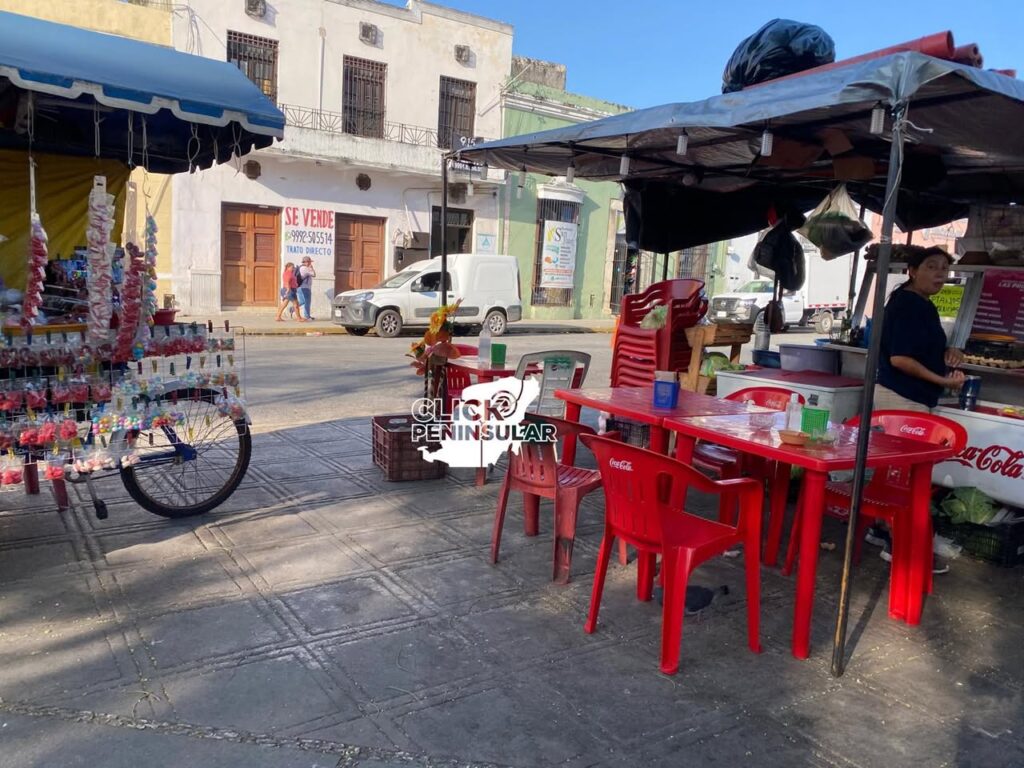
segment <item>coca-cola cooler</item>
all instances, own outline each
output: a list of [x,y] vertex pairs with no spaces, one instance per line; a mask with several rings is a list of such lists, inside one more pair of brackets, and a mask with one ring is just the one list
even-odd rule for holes
[[976,411],[967,411],[941,406],[934,409],[934,413],[951,419],[963,425],[968,431],[968,446],[955,458],[937,465],[934,470],[933,481],[946,487],[976,487],[996,500],[1019,507],[1024,499],[1024,418],[1003,415],[1003,406],[992,403],[981,403]]
[[829,419],[834,423],[840,423],[859,413],[864,381],[811,370],[795,371],[764,368],[742,371],[718,371],[717,376],[717,396],[724,397],[747,387],[774,387],[787,389],[803,396],[807,405],[825,409],[830,412]]

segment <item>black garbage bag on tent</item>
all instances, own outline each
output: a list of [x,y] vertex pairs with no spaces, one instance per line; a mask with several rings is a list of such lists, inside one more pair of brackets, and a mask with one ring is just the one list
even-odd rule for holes
[[803,249],[785,221],[781,221],[765,233],[754,248],[752,259],[757,265],[772,272],[775,279],[784,291],[798,291],[803,287],[805,279],[805,265]]
[[824,30],[817,26],[784,19],[773,19],[740,43],[730,58],[723,73],[723,93],[735,92],[752,85],[799,72],[833,62],[835,58],[835,43]]

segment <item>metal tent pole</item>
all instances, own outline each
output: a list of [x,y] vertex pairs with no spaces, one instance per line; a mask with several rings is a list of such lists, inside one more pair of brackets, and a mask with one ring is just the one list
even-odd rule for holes
[[669,253],[665,252],[663,255],[662,281],[666,281],[668,278],[668,265]]
[[[849,323],[852,319],[856,297],[857,279],[861,248],[857,248],[853,254],[849,286],[848,301],[846,315],[846,322]],[[864,215],[866,210],[865,205],[861,204],[859,212],[859,219],[863,222]]]
[[[886,295],[880,287],[875,291],[871,336],[865,371],[850,511],[846,540],[834,639],[831,670],[834,677],[842,676],[845,666],[845,648],[850,596],[852,556],[865,481],[866,460],[870,434],[870,426],[883,325]],[[902,170],[904,135],[903,131],[907,108],[907,102],[899,102],[892,107],[892,138],[880,241],[876,269],[880,279],[888,274],[892,247],[892,237]]]
[[441,162],[442,191],[441,200],[441,225],[440,229],[441,245],[441,277],[440,306],[444,307],[447,303],[447,291],[448,261],[447,238],[448,179],[448,155],[442,155]]

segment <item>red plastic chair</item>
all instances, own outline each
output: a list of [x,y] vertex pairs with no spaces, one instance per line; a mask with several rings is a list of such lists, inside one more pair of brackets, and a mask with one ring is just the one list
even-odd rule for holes
[[[894,560],[899,552],[905,552],[909,542],[903,524],[910,506],[910,474],[906,467],[893,465],[877,469],[864,489],[856,535],[854,557],[856,562],[860,561],[865,533],[868,527],[878,520],[887,522],[890,526]],[[892,435],[950,447],[958,453],[967,444],[967,430],[956,422],[940,416],[918,412],[894,410],[880,410],[872,413],[871,427]],[[842,520],[848,520],[852,498],[852,482],[831,482],[826,485],[825,513]],[[792,527],[783,573],[787,575],[792,571],[797,552],[801,516],[798,511]],[[851,426],[859,426],[859,416],[845,422]],[[929,533],[928,552],[929,564],[931,559],[931,536]],[[931,592],[930,574],[927,591]]]
[[[596,436],[584,435],[581,439],[596,455],[606,498],[605,532],[601,542],[585,632],[595,632],[606,573],[616,537],[638,548],[638,599],[651,600],[656,558],[661,555],[664,592],[660,670],[667,675],[678,671],[686,589],[690,573],[703,562],[743,542],[747,591],[748,641],[751,651],[760,652],[759,631],[760,563],[759,557],[763,487],[753,479],[713,481],[687,465],[660,454]],[[736,527],[690,514],[683,508],[688,486],[703,492],[719,496],[723,505],[732,497],[740,499],[740,515]]]
[[[450,413],[452,401],[460,398],[464,389],[473,383],[471,374],[466,370],[445,366],[445,383],[446,387],[444,405],[446,413]],[[453,344],[461,356],[469,356],[474,357],[478,355],[478,347],[464,344]]]
[[[599,471],[564,464],[557,460],[555,443],[524,443],[517,454],[510,449],[508,453],[508,469],[501,488],[494,523],[491,546],[491,562],[497,564],[501,537],[509,494],[514,490],[523,493],[524,525],[526,536],[537,535],[539,528],[539,504],[541,497],[554,501],[554,529],[553,580],[564,584],[569,582],[571,558],[573,548],[578,510],[583,497],[602,485]],[[554,424],[559,444],[568,436],[591,436],[595,434],[591,428],[555,417],[527,414],[526,421],[541,424]]]

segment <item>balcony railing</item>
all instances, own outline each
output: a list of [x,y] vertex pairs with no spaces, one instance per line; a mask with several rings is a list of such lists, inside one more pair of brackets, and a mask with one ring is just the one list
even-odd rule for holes
[[356,119],[341,113],[318,109],[284,104],[278,104],[279,108],[284,113],[287,125],[338,134],[345,134],[380,139],[421,146],[438,147],[438,134],[437,129],[380,120]]
[[176,0],[121,0],[121,1],[131,5],[137,5],[172,12],[177,4]]
[[366,115],[350,115],[313,108],[282,104],[278,104],[279,109],[284,113],[287,125],[332,133],[382,139],[412,145],[441,148],[437,129],[375,119],[367,119]]

